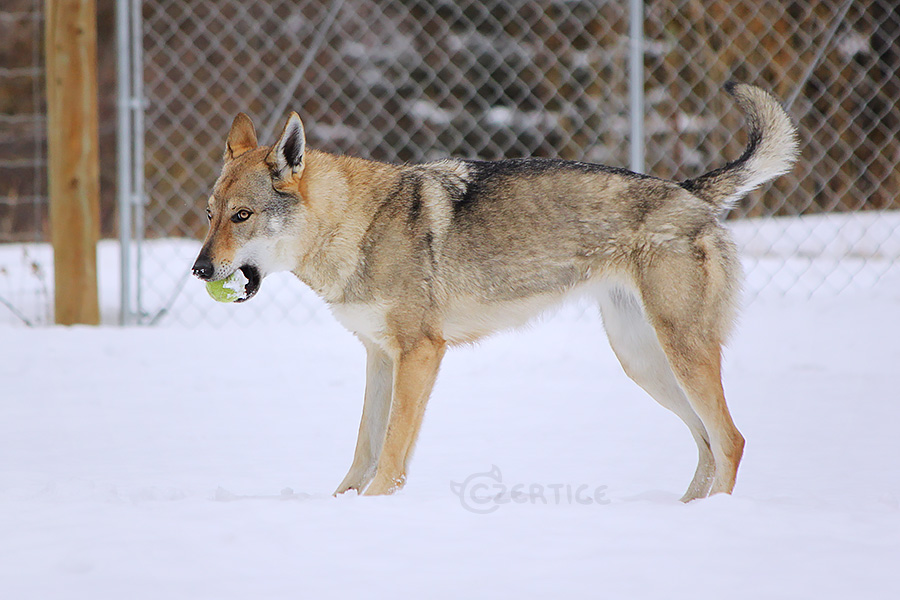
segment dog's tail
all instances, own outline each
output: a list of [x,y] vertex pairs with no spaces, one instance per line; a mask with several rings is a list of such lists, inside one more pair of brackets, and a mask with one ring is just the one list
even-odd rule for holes
[[740,158],[702,176],[682,182],[682,187],[704,200],[725,209],[729,208],[748,192],[790,170],[798,157],[798,144],[796,130],[789,116],[776,98],[766,91],[754,86],[730,82],[724,87],[733,96],[744,113],[748,128],[748,145]]

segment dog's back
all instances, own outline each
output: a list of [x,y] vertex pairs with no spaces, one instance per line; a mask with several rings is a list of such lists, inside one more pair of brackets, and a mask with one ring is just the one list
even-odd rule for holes
[[[391,210],[381,211],[369,233],[381,239],[362,244],[373,251],[362,262],[369,268],[384,261],[396,265],[398,253],[406,253],[402,271],[392,272],[392,294],[398,282],[410,277],[408,305],[434,304],[443,309],[454,333],[467,340],[496,329],[519,324],[568,293],[607,278],[636,288],[647,266],[680,262],[676,257],[695,263],[706,281],[689,289],[715,303],[707,328],[719,339],[725,339],[732,320],[741,271],[731,237],[718,221],[719,215],[744,193],[786,171],[797,153],[791,123],[772,95],[750,85],[733,85],[727,87],[744,109],[749,126],[747,149],[737,161],[686,182],[673,182],[602,165],[554,159],[518,159],[495,161],[446,160],[397,168],[396,186],[386,191],[383,202],[392,204]],[[467,315],[473,322],[473,332],[464,332]],[[702,299],[687,297],[681,304],[694,305]],[[671,278],[684,278],[681,264]],[[402,233],[385,235],[391,228]]]

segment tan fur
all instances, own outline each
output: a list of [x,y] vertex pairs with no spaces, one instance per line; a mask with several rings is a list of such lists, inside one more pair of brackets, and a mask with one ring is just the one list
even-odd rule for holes
[[501,329],[518,326],[575,293],[596,296],[610,341],[628,376],[687,424],[698,446],[699,464],[684,501],[733,489],[744,441],[731,419],[721,385],[721,348],[734,322],[741,271],[734,243],[716,217],[734,197],[784,171],[795,158],[790,122],[772,97],[751,85],[731,88],[748,115],[752,142],[740,160],[686,183],[671,182],[586,163],[530,159],[492,163],[450,159],[419,165],[393,165],[306,150],[302,122],[293,112],[275,145],[257,148],[252,123],[244,114],[236,118],[226,143],[225,164],[209,202],[211,227],[194,269],[199,277],[212,280],[226,277],[239,268],[250,276],[245,297],[252,296],[267,273],[288,269],[325,299],[336,317],[363,341],[368,353],[365,401],[353,463],[335,493],[351,490],[384,495],[402,487],[431,390],[446,347],[475,341]]

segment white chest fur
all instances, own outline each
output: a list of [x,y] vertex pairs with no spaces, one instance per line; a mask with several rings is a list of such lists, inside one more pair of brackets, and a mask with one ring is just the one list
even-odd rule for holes
[[376,304],[351,303],[331,304],[332,312],[339,322],[348,330],[376,342],[383,342],[387,334],[386,320],[383,308]]

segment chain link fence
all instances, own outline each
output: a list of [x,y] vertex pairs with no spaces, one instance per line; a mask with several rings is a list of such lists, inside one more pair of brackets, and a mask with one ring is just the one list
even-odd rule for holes
[[[234,114],[242,110],[253,116],[263,143],[273,142],[288,109],[302,114],[311,147],[385,161],[423,161],[446,156],[486,158],[550,156],[628,166],[628,3],[616,1],[470,1],[368,0],[241,2],[144,3],[144,50],[147,109],[148,236],[201,238],[205,229],[204,202],[219,170],[224,137]],[[795,171],[768,188],[751,194],[731,216],[749,264],[752,289],[840,291],[862,271],[861,262],[878,257],[886,270],[899,255],[896,221],[881,219],[882,211],[900,208],[900,109],[898,103],[900,15],[894,1],[679,0],[645,3],[644,46],[646,169],[651,175],[687,179],[738,156],[744,144],[741,116],[721,87],[729,78],[767,86],[785,101],[800,127],[803,157]],[[285,280],[279,315],[307,317],[309,300],[298,301],[300,285]],[[819,272],[822,256],[834,256],[827,272]],[[205,301],[188,320],[209,313]]]
[[51,301],[48,290],[52,273],[44,268],[46,252],[27,244],[46,240],[48,213],[45,171],[45,116],[43,64],[41,43],[43,22],[40,1],[29,0],[6,3],[0,9],[0,38],[7,41],[0,46],[0,241],[17,243],[13,245],[0,245],[0,314],[8,315],[26,323],[46,322]]
[[[139,1],[145,139],[141,144],[146,194],[139,200],[136,237],[142,240],[134,263],[124,267],[137,273],[137,321],[191,323],[228,319],[249,322],[262,318],[300,322],[318,315],[323,306],[291,276],[267,278],[261,294],[242,307],[215,306],[187,273],[206,229],[205,201],[218,174],[230,121],[239,110],[252,116],[263,144],[272,143],[291,109],[302,115],[310,147],[384,161],[419,162],[447,156],[490,159],[545,155],[628,167],[630,112],[628,102],[629,15],[627,3],[617,0],[281,0],[196,0],[188,2]],[[729,78],[763,85],[783,99],[800,128],[802,157],[794,172],[748,197],[729,217],[747,259],[750,293],[763,290],[785,293],[839,292],[850,285],[873,283],[900,259],[900,59],[900,8],[895,0],[676,0],[644,3],[643,48],[645,170],[665,178],[687,179],[739,156],[744,143],[741,115],[721,87]]]

